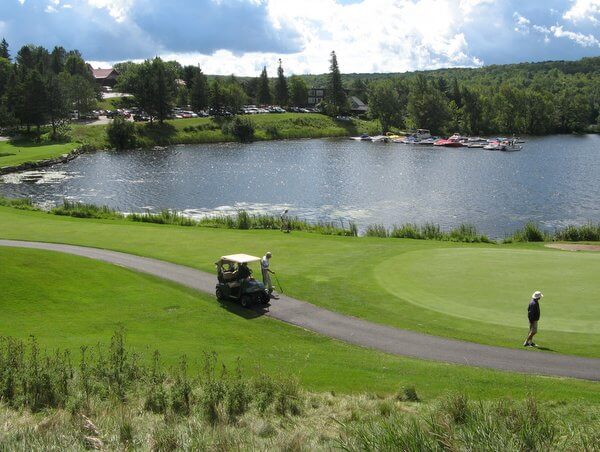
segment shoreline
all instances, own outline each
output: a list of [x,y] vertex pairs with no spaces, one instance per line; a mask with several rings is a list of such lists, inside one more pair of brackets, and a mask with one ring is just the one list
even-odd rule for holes
[[[66,163],[85,153],[91,152],[93,150],[86,149],[85,145],[76,148],[70,152],[53,158],[27,162],[22,163],[17,165],[0,167],[0,176],[15,173],[39,169],[45,168],[57,164]],[[96,152],[95,148],[93,152]]]

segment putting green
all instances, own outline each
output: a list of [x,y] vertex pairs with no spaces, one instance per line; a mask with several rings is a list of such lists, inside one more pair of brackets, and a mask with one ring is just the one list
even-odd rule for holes
[[541,290],[545,295],[541,303],[542,316],[540,326],[546,330],[600,334],[600,282],[600,254],[588,253],[551,252],[531,250],[510,250],[474,248],[453,248],[424,250],[402,254],[385,261],[376,268],[377,280],[390,294],[420,306],[446,314],[497,325],[520,327],[527,323],[526,313],[531,294],[535,290]]

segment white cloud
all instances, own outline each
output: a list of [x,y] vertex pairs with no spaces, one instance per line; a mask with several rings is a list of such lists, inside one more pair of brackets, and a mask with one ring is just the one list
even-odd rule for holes
[[515,26],[514,30],[519,33],[526,34],[528,34],[530,30],[530,24],[531,24],[530,20],[526,18],[517,12],[514,12],[513,17],[515,21]]
[[600,41],[595,37],[591,34],[586,34],[565,30],[564,31],[562,26],[551,26],[550,29],[554,36],[558,38],[566,38],[571,40],[575,42],[579,45],[583,47],[591,47],[596,46],[600,47]]
[[570,21],[574,23],[589,21],[596,25],[600,24],[600,0],[575,0],[570,9],[563,14],[563,19]]
[[134,5],[135,0],[87,0],[88,4],[96,8],[105,9],[109,12],[110,16],[114,18],[118,22],[122,22],[127,19],[127,15],[130,9]]

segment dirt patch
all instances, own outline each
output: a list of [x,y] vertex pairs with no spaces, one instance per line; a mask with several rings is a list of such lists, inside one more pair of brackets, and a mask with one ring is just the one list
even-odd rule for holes
[[591,251],[600,252],[600,245],[575,244],[554,243],[545,245],[546,247],[563,250],[570,251]]

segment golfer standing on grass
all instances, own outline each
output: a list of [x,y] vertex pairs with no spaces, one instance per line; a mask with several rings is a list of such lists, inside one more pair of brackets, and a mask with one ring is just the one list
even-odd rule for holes
[[261,260],[261,269],[263,278],[263,282],[268,291],[269,295],[271,295],[273,291],[273,286],[271,280],[270,274],[275,274],[269,267],[272,254],[271,252],[267,252]]
[[528,317],[530,325],[529,333],[523,345],[526,347],[531,346],[536,346],[536,344],[532,341],[533,337],[537,332],[538,328],[537,329],[538,322],[540,318],[540,309],[539,302],[543,295],[540,291],[536,291],[532,296],[532,299],[528,307]]

